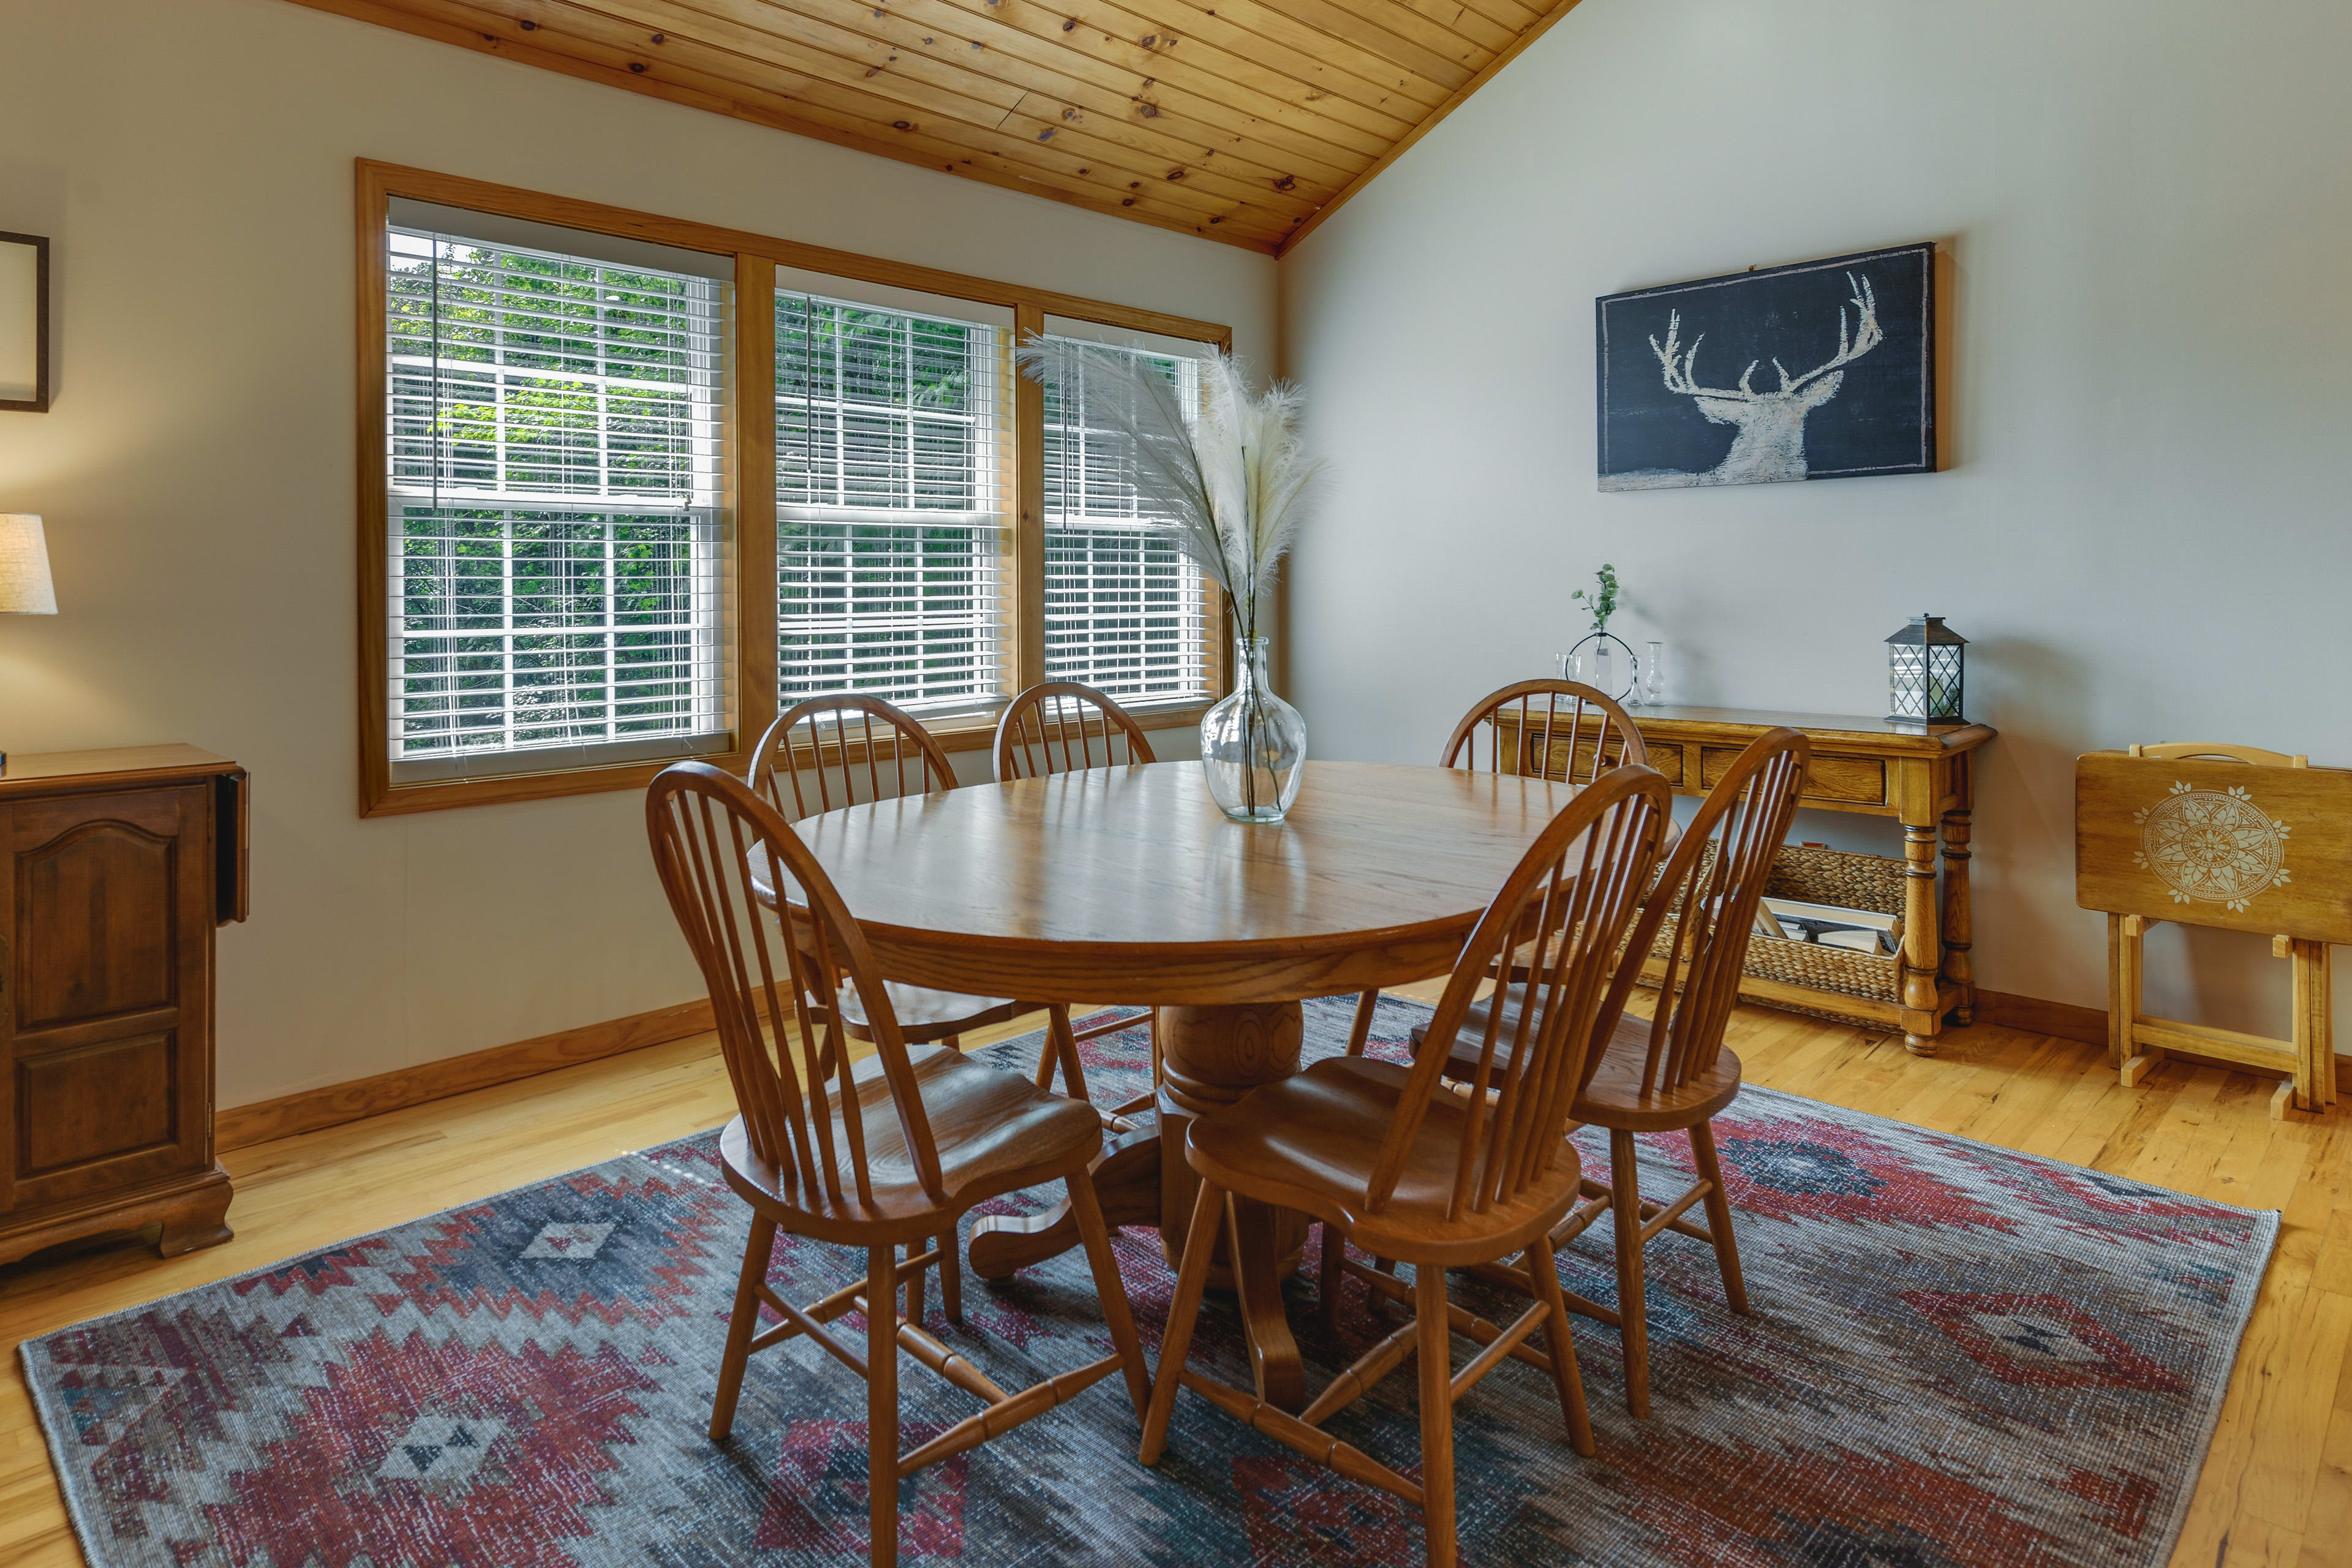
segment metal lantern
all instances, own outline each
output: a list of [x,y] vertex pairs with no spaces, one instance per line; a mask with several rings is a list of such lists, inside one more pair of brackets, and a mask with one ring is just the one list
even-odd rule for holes
[[1946,627],[1938,616],[1915,616],[1908,626],[1885,639],[1889,653],[1890,722],[1957,722],[1962,720],[1966,638]]

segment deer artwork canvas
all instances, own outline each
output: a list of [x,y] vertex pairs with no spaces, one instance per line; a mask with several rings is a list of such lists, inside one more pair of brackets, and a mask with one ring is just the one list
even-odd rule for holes
[[1936,467],[1932,244],[1922,243],[1636,290],[1597,300],[1600,487],[1605,491],[1932,472]]

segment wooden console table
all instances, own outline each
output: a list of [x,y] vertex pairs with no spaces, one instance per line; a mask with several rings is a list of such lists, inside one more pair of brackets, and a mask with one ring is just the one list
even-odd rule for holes
[[[1905,724],[1879,719],[1670,705],[1629,710],[1655,766],[1681,794],[1702,795],[1721,777],[1744,747],[1771,728],[1783,726],[1805,731],[1814,745],[1801,805],[1895,818],[1905,829],[1904,935],[1887,999],[1812,989],[1751,974],[1743,977],[1741,995],[1754,1002],[1857,1019],[1903,1031],[1907,1050],[1931,1057],[1947,1015],[1962,1026],[1970,1021],[1974,1003],[1969,870],[1972,809],[1970,754],[1997,733],[1984,724]],[[1561,776],[1570,742],[1564,733],[1551,741],[1552,757],[1524,760],[1523,770]],[[1941,899],[1937,886],[1939,831],[1942,869]],[[1499,728],[1507,730],[1516,718],[1506,710]]]

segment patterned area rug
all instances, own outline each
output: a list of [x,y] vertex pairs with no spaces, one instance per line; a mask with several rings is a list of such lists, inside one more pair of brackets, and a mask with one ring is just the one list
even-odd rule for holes
[[[1578,1342],[1601,1447],[1593,1461],[1570,1454],[1548,1378],[1507,1362],[1456,1414],[1465,1563],[1854,1568],[2162,1563],[2200,1468],[2277,1219],[1755,1089],[1717,1123],[1756,1312],[1730,1314],[1705,1246],[1670,1234],[1651,1251],[1654,1417],[1625,1415],[1614,1331],[1579,1320]],[[617,1160],[26,1343],[21,1353],[78,1530],[95,1568],[771,1567],[863,1561],[866,1542],[863,1384],[802,1340],[754,1360],[731,1444],[703,1436],[746,1211],[720,1183],[710,1134]],[[1136,1423],[1116,1377],[1013,1435],[920,1473],[903,1495],[902,1561],[964,1564],[1414,1564],[1423,1560],[1418,1512],[1302,1460],[1185,1395],[1163,1464],[1135,1463]],[[1008,1387],[1109,1352],[1083,1263],[1074,1253],[1000,1289],[967,1282],[967,1331],[930,1326]],[[1335,1434],[1415,1473],[1414,1383],[1408,1367],[1334,1423]],[[1289,1286],[1310,1378],[1345,1363],[1377,1332],[1355,1289],[1335,1339],[1316,1329],[1309,1281]],[[1152,1356],[1172,1283],[1151,1232],[1128,1231],[1119,1258]],[[846,1252],[803,1241],[779,1247],[778,1287],[803,1301],[829,1292],[860,1268]],[[902,1375],[908,1447],[971,1412],[974,1402],[910,1365]],[[1139,1026],[1093,1042],[1089,1078],[1099,1098],[1121,1096],[1149,1070]],[[1213,1295],[1194,1351],[1245,1379],[1231,1307]],[[1563,1264],[1576,1290],[1612,1297],[1606,1236],[1580,1240]],[[1339,1049],[1350,1002],[1309,1003],[1309,1053]],[[1374,1049],[1393,1058],[1425,1009],[1384,1002]],[[1657,1188],[1684,1172],[1687,1145],[1654,1139]],[[1457,1281],[1456,1299],[1492,1319],[1509,1308]],[[1026,1064],[1034,1043],[995,1047]]]

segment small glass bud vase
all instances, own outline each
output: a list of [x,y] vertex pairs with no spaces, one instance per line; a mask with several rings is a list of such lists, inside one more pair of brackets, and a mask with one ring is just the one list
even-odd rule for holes
[[1200,757],[1212,796],[1228,817],[1248,823],[1280,823],[1294,803],[1303,782],[1307,746],[1306,724],[1299,711],[1271,691],[1266,668],[1268,638],[1236,638],[1240,676],[1234,690],[1202,717],[1200,727]]
[[1642,706],[1654,707],[1664,704],[1665,689],[1664,646],[1664,641],[1653,640],[1646,644],[1646,655],[1640,664],[1637,697]]

